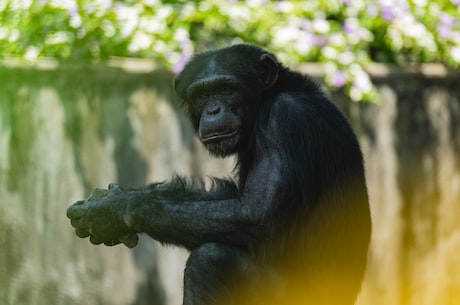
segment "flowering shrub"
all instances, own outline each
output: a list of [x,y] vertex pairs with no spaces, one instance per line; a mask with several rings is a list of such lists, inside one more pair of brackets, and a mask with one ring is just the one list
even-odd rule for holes
[[326,83],[333,88],[343,88],[353,100],[370,100],[375,96],[374,88],[364,67],[367,62],[386,62],[400,64],[411,62],[442,62],[453,67],[460,67],[460,0],[330,0],[284,1],[252,0],[169,1],[149,0],[142,1],[82,0],[0,0],[0,56],[11,56],[34,60],[43,56],[50,56],[62,60],[99,60],[115,56],[152,58],[170,68],[177,73],[194,52],[238,42],[255,43],[276,53],[284,63],[292,65],[308,61],[325,63]]

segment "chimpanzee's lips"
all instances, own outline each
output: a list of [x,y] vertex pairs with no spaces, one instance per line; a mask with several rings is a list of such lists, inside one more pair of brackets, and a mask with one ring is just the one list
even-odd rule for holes
[[221,133],[213,133],[205,136],[201,138],[201,140],[203,144],[207,144],[220,141],[225,139],[232,138],[238,134],[239,130],[240,129],[236,129],[234,130],[229,132]]

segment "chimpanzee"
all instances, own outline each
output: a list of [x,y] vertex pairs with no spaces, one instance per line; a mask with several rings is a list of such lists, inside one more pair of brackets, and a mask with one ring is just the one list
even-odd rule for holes
[[256,46],[240,44],[195,55],[176,78],[174,84],[176,92],[184,103],[200,141],[212,155],[222,158],[236,153],[236,180],[211,178],[207,186],[204,180],[176,176],[169,181],[134,190],[125,190],[113,183],[109,187],[108,194],[76,203],[69,207],[67,214],[79,237],[89,237],[93,244],[115,245],[143,232],[162,243],[184,247],[190,251],[184,274],[184,305],[233,304],[291,304],[340,305],[353,304],[360,289],[365,267],[371,228],[370,215],[362,155],[356,136],[344,117],[313,80],[282,65],[274,55]]

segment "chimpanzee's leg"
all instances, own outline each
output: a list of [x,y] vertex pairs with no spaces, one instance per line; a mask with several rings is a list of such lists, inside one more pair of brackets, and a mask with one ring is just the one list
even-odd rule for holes
[[250,261],[247,253],[244,249],[236,247],[215,243],[208,243],[200,246],[192,251],[186,265],[184,276],[184,296],[183,305],[216,305],[232,303],[234,288],[247,270]]

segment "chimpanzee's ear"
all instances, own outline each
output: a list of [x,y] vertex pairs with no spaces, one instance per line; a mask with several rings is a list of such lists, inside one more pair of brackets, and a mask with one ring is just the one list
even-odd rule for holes
[[264,84],[265,88],[268,88],[272,86],[278,80],[279,70],[279,65],[276,59],[271,55],[267,53],[265,53],[260,56],[259,61],[259,77],[262,83]]

